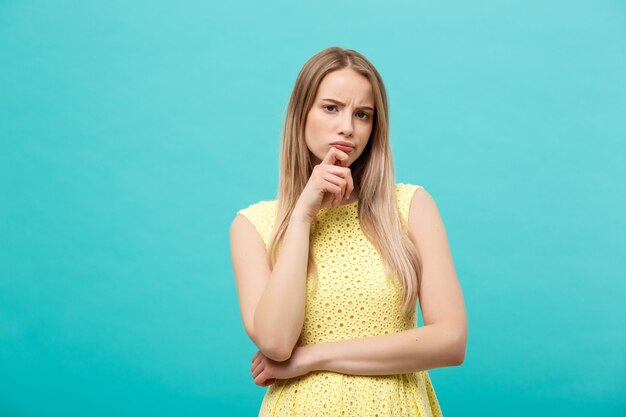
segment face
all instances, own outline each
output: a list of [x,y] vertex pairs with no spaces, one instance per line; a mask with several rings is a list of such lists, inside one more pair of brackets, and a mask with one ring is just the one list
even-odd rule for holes
[[[367,144],[373,127],[374,105],[372,86],[366,77],[349,68],[345,68],[328,73],[321,81],[313,105],[308,113],[305,128],[305,141],[310,153],[314,165],[319,164],[328,152],[331,146],[335,146],[349,154],[348,167],[358,158]],[[344,148],[339,145],[330,145],[335,142],[345,142],[353,147]]]

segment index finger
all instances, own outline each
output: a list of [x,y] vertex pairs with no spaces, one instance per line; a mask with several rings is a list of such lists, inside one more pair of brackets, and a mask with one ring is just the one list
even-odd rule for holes
[[340,162],[339,165],[344,166],[346,162],[349,158],[348,154],[338,149],[331,145],[329,150],[322,161],[321,164],[337,165],[336,162]]

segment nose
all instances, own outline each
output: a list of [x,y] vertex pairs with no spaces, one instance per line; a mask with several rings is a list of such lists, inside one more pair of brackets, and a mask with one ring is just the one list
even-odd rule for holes
[[352,136],[353,132],[353,120],[352,115],[350,112],[346,111],[341,121],[340,132],[342,134],[347,137],[348,137]]

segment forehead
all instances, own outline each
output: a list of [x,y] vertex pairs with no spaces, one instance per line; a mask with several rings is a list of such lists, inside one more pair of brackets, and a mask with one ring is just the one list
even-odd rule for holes
[[333,98],[338,99],[344,102],[355,100],[359,105],[374,105],[372,87],[370,81],[364,76],[349,68],[334,71],[327,74],[322,80],[319,86],[316,98],[320,99],[325,98]]

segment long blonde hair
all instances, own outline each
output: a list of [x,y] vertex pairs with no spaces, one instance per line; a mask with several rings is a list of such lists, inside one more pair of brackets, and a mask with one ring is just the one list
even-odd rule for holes
[[[422,271],[421,257],[417,248],[403,229],[396,202],[394,169],[389,139],[388,106],[386,91],[381,77],[373,65],[362,55],[354,50],[337,47],[330,47],[316,54],[305,63],[296,80],[286,111],[283,133],[279,178],[277,216],[268,247],[269,259],[272,270],[278,257],[280,246],[296,204],[311,175],[313,167],[311,158],[304,139],[304,131],[307,115],[312,106],[322,79],[330,72],[348,67],[368,78],[372,86],[375,102],[372,133],[362,154],[350,167],[355,189],[358,194],[358,218],[364,233],[380,254],[387,277],[396,277],[402,286],[403,310],[407,314],[416,310]],[[309,252],[307,271],[312,271],[317,283],[318,273],[311,244]],[[315,233],[315,222],[311,223],[311,241]]]

